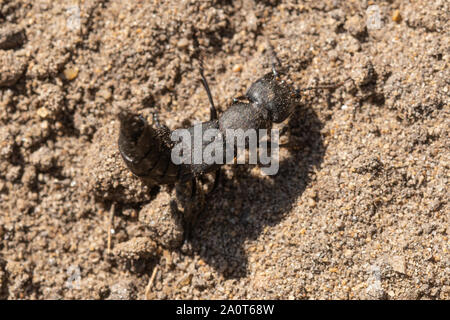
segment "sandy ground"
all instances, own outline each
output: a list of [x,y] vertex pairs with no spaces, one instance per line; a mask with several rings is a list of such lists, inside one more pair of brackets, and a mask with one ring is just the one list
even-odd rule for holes
[[[375,1],[332,1],[100,1],[0,0],[0,298],[11,299],[269,299],[450,299],[449,224],[449,115],[450,5],[448,1]],[[176,247],[183,232],[176,217],[168,217],[170,190],[146,187],[126,170],[117,152],[117,111],[122,107],[147,116],[157,111],[161,121],[172,129],[209,119],[208,100],[199,80],[197,57],[200,51],[215,100],[221,112],[229,106],[232,98],[244,94],[251,83],[270,70],[266,38],[270,39],[291,80],[299,88],[344,81],[344,85],[332,90],[305,90],[302,103],[284,125],[287,129],[284,137],[296,147],[281,150],[280,172],[274,177],[263,176],[258,167],[225,167],[222,185],[206,200],[187,252]],[[112,252],[108,252],[108,229],[112,229],[111,244]]]

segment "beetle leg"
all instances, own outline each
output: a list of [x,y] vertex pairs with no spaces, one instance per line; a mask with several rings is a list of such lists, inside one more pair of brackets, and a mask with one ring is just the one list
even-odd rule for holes
[[195,178],[191,180],[192,185],[191,194],[191,200],[195,198],[196,194],[197,187],[196,180]]
[[191,198],[185,209],[184,224],[184,244],[192,239],[192,231],[195,229],[198,219],[202,212],[204,207],[204,203],[205,197],[203,189],[201,185],[197,189],[197,183],[199,183],[195,177],[192,181],[192,189]]
[[215,175],[214,184],[212,188],[209,192],[209,194],[213,192],[218,186],[220,182],[221,178],[221,170],[220,168],[216,170]]

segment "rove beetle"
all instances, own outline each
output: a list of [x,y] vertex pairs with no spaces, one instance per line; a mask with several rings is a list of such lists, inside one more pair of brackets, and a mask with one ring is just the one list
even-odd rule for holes
[[[186,182],[207,173],[216,171],[216,177],[213,189],[218,185],[220,170],[220,164],[174,164],[171,160],[171,151],[175,145],[170,139],[170,130],[155,119],[155,127],[149,125],[142,116],[126,112],[119,113],[120,129],[118,143],[119,149],[123,159],[130,170],[137,176],[152,185],[173,184],[177,182]],[[295,90],[283,80],[281,80],[275,65],[279,63],[274,54],[271,46],[269,45],[272,56],[272,71],[255,81],[250,87],[244,96],[234,98],[231,106],[218,117],[209,86],[203,72],[203,67],[200,61],[200,69],[201,81],[206,91],[210,104],[210,120],[202,123],[202,129],[216,129],[225,136],[227,129],[240,129],[244,130],[253,129],[270,129],[273,123],[281,123],[292,113],[300,98],[299,90]],[[203,149],[211,142],[203,141],[202,145]],[[188,131],[193,131],[193,127],[189,127]]]
[[[154,126],[149,125],[142,116],[125,111],[119,113],[120,127],[118,142],[119,151],[125,163],[132,173],[151,186],[172,185],[177,184],[182,190],[187,182],[192,181],[191,200],[196,195],[197,179],[204,175],[215,171],[215,181],[210,193],[218,186],[220,179],[220,170],[221,164],[214,163],[210,164],[204,161],[199,164],[175,164],[171,157],[173,149],[179,145],[170,139],[172,132],[165,126],[160,124],[154,114]],[[210,120],[201,123],[202,130],[211,129],[216,129],[219,134],[225,137],[228,129],[256,130],[263,129],[270,129],[273,123],[281,123],[289,117],[300,102],[300,92],[306,90],[336,88],[342,84],[332,84],[300,89],[295,89],[281,78],[276,66],[281,67],[280,63],[276,57],[270,44],[268,44],[272,60],[272,70],[254,82],[247,91],[245,96],[234,98],[232,103],[221,115],[217,113],[209,86],[204,74],[202,64],[200,59],[200,79],[207,94],[210,105]],[[185,204],[183,216],[184,230],[184,240],[189,239],[193,227],[197,218],[192,200]],[[202,140],[202,151],[213,142]],[[203,187],[201,189],[196,202],[203,202]],[[186,129],[191,133],[193,140],[194,125]],[[185,199],[184,195],[179,199]]]

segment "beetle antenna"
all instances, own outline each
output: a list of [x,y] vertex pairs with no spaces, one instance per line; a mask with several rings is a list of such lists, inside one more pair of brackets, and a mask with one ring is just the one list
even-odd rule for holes
[[326,84],[322,84],[317,86],[304,88],[298,89],[295,91],[298,93],[302,91],[314,90],[323,89],[333,89],[337,88],[341,86],[346,82],[352,78],[347,78],[346,80],[336,83]]
[[266,41],[267,44],[271,62],[272,70],[274,77],[278,77],[279,76],[279,72],[277,71],[277,67],[280,68],[281,68],[281,63],[277,56],[273,47],[267,38]]
[[203,63],[201,59],[199,59],[199,68],[201,79],[201,81],[204,87],[208,97],[210,104],[210,120],[216,120],[217,118],[217,111],[215,107],[211,92],[207,81],[205,76],[204,75]]

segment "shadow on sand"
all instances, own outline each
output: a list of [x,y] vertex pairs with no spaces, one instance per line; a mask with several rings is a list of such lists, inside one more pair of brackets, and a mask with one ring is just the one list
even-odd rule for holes
[[322,125],[315,112],[310,108],[299,106],[291,116],[289,122],[289,143],[296,146],[283,153],[280,149],[280,160],[279,171],[277,175],[264,177],[252,175],[248,166],[234,166],[231,178],[222,176],[220,187],[207,199],[204,210],[198,220],[191,239],[192,248],[203,260],[229,279],[244,277],[247,273],[248,259],[244,249],[244,244],[249,241],[257,239],[266,226],[273,226],[279,223],[290,210],[297,199],[304,191],[310,180],[310,173],[321,164],[325,152],[325,148],[320,132]]

